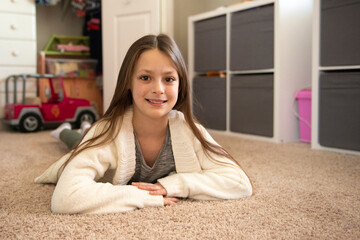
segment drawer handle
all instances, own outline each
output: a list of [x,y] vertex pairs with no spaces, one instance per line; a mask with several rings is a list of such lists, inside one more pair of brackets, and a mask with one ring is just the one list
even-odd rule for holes
[[17,25],[13,24],[11,24],[10,27],[12,30],[16,30],[17,29]]
[[16,57],[20,55],[20,52],[15,50],[16,51],[12,51],[11,55],[12,53],[12,56]]
[[11,2],[16,3],[18,1],[16,0],[11,0]]

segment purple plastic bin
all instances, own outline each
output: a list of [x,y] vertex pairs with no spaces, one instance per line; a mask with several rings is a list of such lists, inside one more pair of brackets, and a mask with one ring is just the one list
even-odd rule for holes
[[296,93],[296,98],[298,101],[298,110],[299,120],[300,136],[300,140],[303,142],[311,143],[311,89],[305,89],[300,91]]

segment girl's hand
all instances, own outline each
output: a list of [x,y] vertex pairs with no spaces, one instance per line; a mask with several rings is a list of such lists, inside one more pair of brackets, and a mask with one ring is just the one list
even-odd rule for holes
[[173,197],[166,197],[167,194],[167,190],[159,183],[151,184],[153,183],[137,182],[132,182],[132,185],[138,187],[139,189],[149,191],[149,194],[152,195],[160,195],[164,196],[164,205],[173,205],[180,201],[180,199]]
[[179,198],[171,197],[164,197],[164,205],[167,206],[174,205],[179,202],[180,202],[180,199]]
[[167,194],[167,190],[159,183],[151,184],[153,183],[137,182],[132,182],[132,185],[137,187],[140,189],[148,191],[152,195],[159,195],[166,196]]

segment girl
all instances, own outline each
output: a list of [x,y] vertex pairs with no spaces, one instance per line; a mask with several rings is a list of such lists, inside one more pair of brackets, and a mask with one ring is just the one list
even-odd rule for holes
[[247,176],[229,153],[216,143],[205,129],[192,118],[191,109],[189,84],[185,64],[178,48],[173,40],[167,36],[162,34],[158,36],[151,35],[145,36],[136,41],[128,50],[120,70],[114,96],[104,116],[89,129],[78,146],[57,161],[39,177],[35,179],[35,183],[57,183],[51,202],[51,210],[56,213],[98,213],[119,212],[148,207],[157,207],[176,204],[183,198],[188,198],[204,200],[236,199],[252,195],[252,186]]

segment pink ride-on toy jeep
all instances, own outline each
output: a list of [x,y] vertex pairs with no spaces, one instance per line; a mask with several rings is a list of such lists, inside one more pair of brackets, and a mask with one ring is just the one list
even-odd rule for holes
[[[5,84],[5,122],[14,128],[18,128],[24,132],[33,132],[39,130],[42,126],[54,124],[58,124],[64,122],[69,122],[79,128],[82,122],[85,121],[92,123],[98,119],[98,115],[95,109],[88,100],[71,98],[67,97],[64,88],[62,77],[49,74],[23,74],[19,75],[12,75],[7,78]],[[38,81],[42,78],[48,78],[50,87],[45,90],[47,102],[41,102],[39,95],[39,86]],[[26,82],[30,79],[36,79],[37,93],[35,97],[26,97]],[[22,96],[21,101],[18,101],[17,96],[17,84],[21,79],[21,90]],[[10,104],[9,97],[9,87],[12,83],[13,91],[13,100]]]

